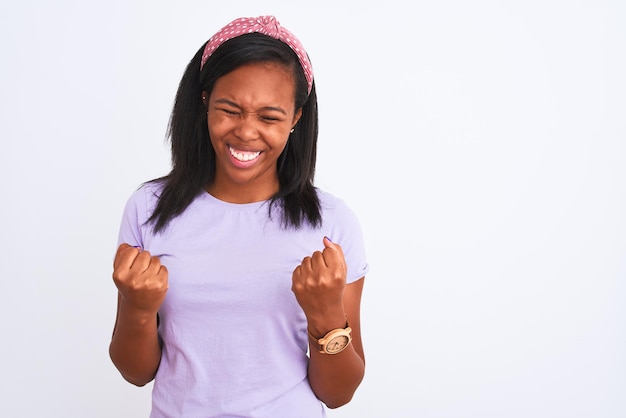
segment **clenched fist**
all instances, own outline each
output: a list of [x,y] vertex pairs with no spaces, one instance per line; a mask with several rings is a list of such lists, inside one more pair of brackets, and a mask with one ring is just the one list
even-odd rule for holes
[[341,321],[345,321],[343,301],[343,296],[346,285],[347,268],[341,246],[332,242],[325,236],[323,240],[324,249],[304,258],[301,264],[296,267],[292,275],[292,289],[309,322],[319,322],[321,326],[329,318],[337,318]]
[[124,243],[119,246],[114,261],[113,279],[124,302],[134,309],[148,313],[156,314],[164,299],[168,288],[168,272],[166,267],[161,264],[159,258],[151,255],[148,251],[144,251]]

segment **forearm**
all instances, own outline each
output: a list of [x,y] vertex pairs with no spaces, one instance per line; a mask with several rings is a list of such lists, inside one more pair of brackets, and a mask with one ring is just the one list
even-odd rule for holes
[[120,301],[114,333],[110,345],[109,351],[111,359],[124,378],[128,381],[138,386],[142,386],[148,383],[154,378],[160,362],[161,352],[157,328],[157,314],[150,315],[134,311],[126,306]]
[[[349,402],[364,377],[364,358],[360,332],[360,319],[354,309],[351,312],[353,320],[347,320],[346,310],[343,305],[337,309],[327,309],[324,316],[318,317],[310,316],[308,320],[310,358],[308,372],[309,381],[316,396],[330,408],[337,408]],[[347,324],[352,328],[352,342],[341,352],[334,354],[320,353],[320,345],[315,341],[333,329],[345,328]]]
[[356,351],[352,343],[346,349],[337,354],[322,354],[314,345],[310,345],[311,352],[308,373],[309,382],[316,396],[330,408],[337,408],[349,402],[352,398],[356,390],[363,379],[365,366],[363,358]]

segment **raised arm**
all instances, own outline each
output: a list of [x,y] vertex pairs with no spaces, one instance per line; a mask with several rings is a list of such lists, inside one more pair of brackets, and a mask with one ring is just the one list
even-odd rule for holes
[[131,383],[141,387],[153,379],[159,366],[161,355],[161,349],[157,329],[157,313],[167,291],[168,276],[167,269],[161,265],[159,259],[150,255],[150,253],[122,243],[117,252],[114,263],[113,279],[118,289],[118,300],[117,315],[112,338],[109,349],[111,359],[124,378]]
[[[360,328],[360,306],[364,277],[346,286],[346,264],[341,247],[324,237],[324,250],[305,258],[293,272],[293,290],[307,318],[310,344],[310,359],[308,373],[309,382],[316,396],[330,408],[337,408],[349,402],[363,379],[365,367],[365,361]],[[351,329],[351,342],[342,350],[335,354],[320,353],[320,348],[317,341],[330,331],[336,329],[345,329],[348,325]]]

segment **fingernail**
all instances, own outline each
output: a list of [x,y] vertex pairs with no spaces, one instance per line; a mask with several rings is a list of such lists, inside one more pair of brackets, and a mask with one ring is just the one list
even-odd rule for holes
[[326,239],[332,243],[334,242],[327,236],[325,236]]

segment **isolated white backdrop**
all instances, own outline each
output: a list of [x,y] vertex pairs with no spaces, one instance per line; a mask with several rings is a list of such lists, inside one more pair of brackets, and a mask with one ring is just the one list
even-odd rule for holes
[[149,411],[150,386],[138,389],[124,382],[110,362],[107,350],[114,317],[116,291],[109,275],[123,203],[140,182],[167,173],[170,161],[164,135],[176,87],[188,60],[210,35],[234,17],[273,14],[302,40],[311,57],[316,74],[320,107],[318,185],[346,199],[361,219],[371,266],[363,296],[363,330],[367,361],[367,375],[351,404],[328,414],[332,417],[516,418],[617,418],[626,416],[626,81],[626,5],[619,0],[441,1],[437,2],[277,1],[57,1],[25,0],[0,4],[1,231],[0,417],[144,417]]

